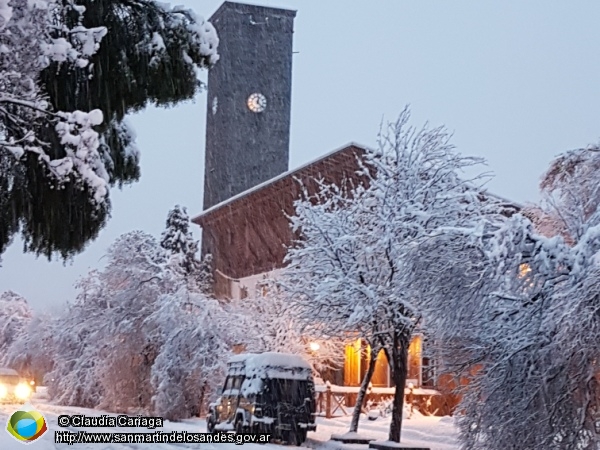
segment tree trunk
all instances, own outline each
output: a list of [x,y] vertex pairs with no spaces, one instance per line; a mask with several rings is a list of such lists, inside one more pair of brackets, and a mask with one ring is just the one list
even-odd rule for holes
[[408,349],[410,342],[410,336],[394,332],[393,338],[392,357],[390,362],[390,366],[395,386],[395,392],[393,402],[393,407],[389,433],[389,441],[400,443],[404,400],[404,393],[407,376],[408,366]]
[[205,380],[201,388],[199,401],[198,410],[198,417],[203,417],[204,409],[205,395],[207,384]]
[[377,356],[380,350],[380,347],[375,348],[371,347],[371,351],[368,369],[362,381],[360,389],[357,395],[356,402],[351,421],[349,432],[357,432],[360,415],[365,398],[367,390],[373,375],[376,366]]

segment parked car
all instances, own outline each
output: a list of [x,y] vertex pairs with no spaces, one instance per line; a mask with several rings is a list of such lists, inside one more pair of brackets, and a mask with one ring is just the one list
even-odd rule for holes
[[259,354],[247,354],[237,355],[228,362],[228,371],[219,397],[216,402],[210,405],[207,426],[209,432],[224,431],[234,431],[238,433],[268,433],[275,439],[294,445],[300,445],[306,440],[307,432],[316,430],[315,417],[316,411],[315,388],[310,364],[300,356],[288,354],[267,352]]
[[7,403],[24,402],[29,399],[32,393],[32,389],[28,383],[20,377],[20,376],[15,370],[7,368],[0,368],[0,403]]

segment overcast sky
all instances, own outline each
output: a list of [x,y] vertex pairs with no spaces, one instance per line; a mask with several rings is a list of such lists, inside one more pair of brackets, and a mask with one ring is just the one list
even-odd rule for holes
[[[290,169],[352,141],[373,146],[382,117],[393,119],[407,103],[411,105],[414,124],[445,125],[454,132],[454,143],[463,154],[484,156],[495,176],[489,187],[497,193],[520,202],[538,200],[538,179],[556,153],[600,141],[600,38],[597,32],[600,21],[600,1],[501,0],[493,1],[309,0],[254,1],[255,4],[296,9],[294,55]],[[55,311],[76,294],[72,284],[92,267],[100,267],[105,250],[118,235],[138,228],[159,236],[170,208],[177,203],[187,206],[191,216],[201,212],[202,202],[206,93],[192,102],[165,111],[152,108],[131,117],[142,153],[142,181],[111,194],[113,205],[112,218],[97,240],[65,266],[61,261],[50,262],[22,252],[22,243],[17,240],[4,255],[0,275],[0,291],[11,289],[27,298],[35,309]],[[177,0],[207,18],[219,7],[221,0]]]

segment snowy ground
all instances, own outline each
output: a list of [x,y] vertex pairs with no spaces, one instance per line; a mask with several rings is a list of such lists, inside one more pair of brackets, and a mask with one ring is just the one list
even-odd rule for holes
[[[48,423],[48,432],[29,447],[36,450],[51,450],[63,448],[98,450],[120,450],[143,449],[172,450],[178,449],[233,450],[238,446],[231,444],[95,444],[97,443],[71,445],[54,443],[54,431],[66,429],[57,425],[58,416],[65,414],[82,414],[88,416],[100,416],[102,412],[88,409],[65,407],[53,405],[42,397],[29,402],[43,414]],[[458,450],[456,439],[456,432],[451,418],[423,417],[414,417],[403,422],[403,436],[402,443],[428,447],[432,450]],[[331,419],[318,418],[317,432],[310,432],[305,447],[326,450],[365,450],[368,446],[360,445],[343,445],[329,440],[332,434],[342,434],[347,431],[350,417]],[[5,430],[8,417],[17,409],[19,405],[0,405],[0,422],[3,429],[0,433],[0,449],[17,450],[24,447],[15,441]],[[370,421],[365,418],[360,421],[359,432],[363,435],[370,436],[380,440],[386,440],[389,420],[380,418],[375,421]],[[205,420],[191,419],[176,423],[166,422],[160,431],[166,432],[173,431],[206,432]],[[71,431],[86,430],[92,432],[148,432],[149,430],[141,428],[75,428]],[[263,445],[255,444],[243,444],[246,450],[282,450],[284,447],[274,444]],[[285,447],[290,450],[296,447]]]

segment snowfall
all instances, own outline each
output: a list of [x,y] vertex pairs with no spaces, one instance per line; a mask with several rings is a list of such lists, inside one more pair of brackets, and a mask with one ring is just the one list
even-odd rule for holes
[[[116,415],[92,409],[58,406],[51,403],[44,394],[44,388],[39,388],[40,393],[35,395],[29,403],[45,417],[49,430],[38,440],[32,443],[30,448],[38,450],[48,450],[62,448],[77,448],[93,450],[125,450],[150,448],[160,450],[188,449],[221,450],[233,450],[239,446],[232,443],[220,444],[149,444],[54,444],[54,431],[59,430],[99,432],[149,432],[144,428],[60,428],[57,423],[59,415],[83,415],[87,416]],[[417,446],[429,448],[433,450],[458,450],[457,433],[451,417],[428,417],[413,413],[412,417],[403,421],[403,433],[402,444],[409,446]],[[317,431],[308,433],[308,440],[304,443],[304,447],[327,450],[367,450],[367,445],[343,444],[329,440],[332,434],[346,434],[351,417],[340,417],[329,419],[318,417],[317,422]],[[386,441],[390,418],[380,418],[371,421],[363,417],[359,426],[359,435]],[[17,450],[24,447],[8,434],[6,427],[8,419],[12,413],[19,409],[19,405],[5,405],[0,405],[0,420],[4,429],[0,434],[0,449]],[[163,428],[157,429],[163,432],[178,431],[185,431],[189,433],[206,432],[206,424],[204,419],[194,418],[180,422],[165,422]],[[247,450],[291,449],[296,448],[274,444],[243,444]]]

